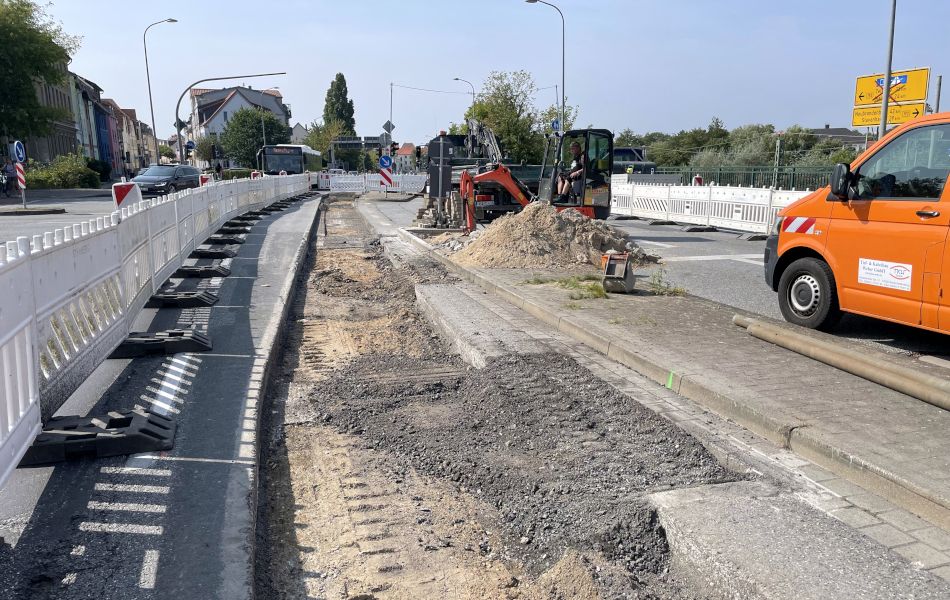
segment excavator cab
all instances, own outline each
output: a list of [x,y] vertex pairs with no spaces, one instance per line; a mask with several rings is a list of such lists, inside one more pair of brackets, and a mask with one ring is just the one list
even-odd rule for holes
[[[591,218],[606,219],[610,213],[610,189],[613,166],[613,133],[604,129],[570,130],[560,137],[553,136],[548,139],[541,171],[539,198],[553,203],[558,209],[573,208]],[[559,181],[570,172],[576,170],[579,162],[583,169],[583,177],[562,187],[567,188],[567,194],[559,194]],[[580,155],[576,158],[570,147],[575,143],[580,146]]]

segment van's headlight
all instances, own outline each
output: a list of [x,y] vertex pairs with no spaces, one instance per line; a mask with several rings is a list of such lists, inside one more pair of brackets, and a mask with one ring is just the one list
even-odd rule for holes
[[784,218],[785,217],[777,216],[774,221],[772,227],[770,231],[770,235],[779,235]]

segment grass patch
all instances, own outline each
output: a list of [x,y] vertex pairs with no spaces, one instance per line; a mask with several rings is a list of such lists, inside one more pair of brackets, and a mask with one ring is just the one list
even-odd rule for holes
[[666,279],[666,271],[662,268],[657,268],[651,275],[648,284],[650,291],[656,295],[667,296],[686,296],[687,290],[683,287],[674,285]]
[[553,284],[564,289],[571,290],[570,299],[575,300],[606,298],[607,294],[603,287],[601,280],[601,276],[596,274],[584,274],[558,278],[544,277],[536,275],[522,283],[530,285]]

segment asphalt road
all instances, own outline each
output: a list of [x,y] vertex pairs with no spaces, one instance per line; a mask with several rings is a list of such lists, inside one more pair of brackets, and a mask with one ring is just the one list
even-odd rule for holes
[[[67,211],[62,214],[18,216],[0,215],[0,242],[15,240],[19,236],[32,236],[110,214],[115,209],[111,196],[98,196],[90,197],[88,191],[79,190],[72,194],[65,190],[54,196],[38,191],[35,198],[28,197],[28,207],[34,208],[49,207],[62,207]],[[3,202],[4,207],[15,206],[7,202]]]
[[[657,269],[663,269],[665,280],[674,285],[682,286],[690,294],[778,320],[783,320],[776,295],[765,282],[763,262],[764,242],[740,240],[738,232],[714,232],[692,233],[683,231],[681,226],[650,225],[645,220],[610,220],[611,225],[624,231],[644,249],[662,258],[659,266],[644,269],[641,274],[648,276]],[[947,336],[874,319],[850,315],[846,315],[833,333],[842,336],[871,344],[878,350],[905,352],[941,356],[948,355]]]

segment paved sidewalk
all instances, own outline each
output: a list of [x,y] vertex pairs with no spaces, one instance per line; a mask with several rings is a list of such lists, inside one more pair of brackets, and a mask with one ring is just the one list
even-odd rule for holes
[[257,222],[231,264],[231,276],[183,281],[183,289],[201,289],[219,294],[220,302],[209,308],[143,310],[135,329],[155,331],[172,327],[194,327],[207,332],[213,343],[212,352],[106,361],[60,410],[60,414],[99,414],[140,405],[174,417],[178,425],[174,448],[168,452],[68,462],[45,468],[19,469],[0,492],[0,534],[10,546],[0,545],[0,598],[155,599],[251,598],[256,519],[258,407],[272,361],[279,350],[282,325],[316,222],[319,200],[310,197]]
[[[921,516],[946,531],[950,528],[950,413],[894,391],[756,339],[731,323],[734,309],[692,297],[612,296],[606,300],[569,301],[568,292],[553,286],[524,285],[535,271],[470,269],[463,275],[594,349],[780,445],[786,447],[830,470],[816,475],[830,481],[837,474],[843,478],[831,483],[843,498],[860,497],[868,489]],[[864,525],[897,525],[901,532],[928,529],[929,524],[904,510],[886,508]],[[928,553],[927,564],[950,564],[944,531],[929,527],[940,540],[931,546],[909,550]],[[913,362],[913,367],[947,378],[948,372],[940,367]],[[907,357],[892,356],[892,361],[913,360]]]

